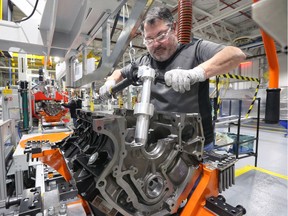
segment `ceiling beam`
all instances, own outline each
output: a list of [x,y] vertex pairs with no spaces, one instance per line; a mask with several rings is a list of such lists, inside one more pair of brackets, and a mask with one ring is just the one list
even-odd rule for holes
[[[215,16],[209,13],[208,12],[201,9],[195,6],[193,6],[193,12],[194,12],[210,17],[212,19],[216,18],[215,17]],[[231,24],[224,21],[223,20],[223,24],[225,24],[225,26],[226,26],[232,29],[232,30],[236,30],[236,27]],[[196,21],[196,19],[193,20]]]
[[236,9],[234,9],[228,12],[222,14],[218,16],[211,19],[212,20],[207,21],[204,23],[192,29],[192,32],[198,31],[198,30],[206,27],[214,23],[231,16],[232,15],[233,15],[239,12],[240,11],[244,10],[250,7],[254,3],[252,2],[253,1],[249,2],[241,6]]

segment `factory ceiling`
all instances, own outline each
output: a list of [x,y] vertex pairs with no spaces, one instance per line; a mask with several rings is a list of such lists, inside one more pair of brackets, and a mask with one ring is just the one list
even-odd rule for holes
[[[202,38],[211,41],[224,44],[237,46],[243,49],[248,56],[256,56],[264,53],[262,38],[259,27],[252,18],[252,0],[192,0],[192,37],[197,39]],[[59,55],[65,58],[71,57],[83,42],[79,42],[87,32],[92,36],[91,31],[80,29],[77,37],[73,38],[70,46],[63,48],[61,43],[67,43],[67,35],[74,34],[74,28],[80,15],[86,16],[86,20],[88,20],[90,11],[87,15],[80,11],[84,4],[92,4],[91,8],[104,8],[108,1],[76,0],[60,0],[58,7],[54,7],[57,1],[38,0],[25,0],[21,1],[11,0],[9,2],[12,10],[11,15],[11,21],[20,20],[30,15],[37,2],[37,8],[33,16],[42,19],[40,25],[40,30],[51,28],[49,20],[53,25],[54,35],[49,38],[49,34],[46,35],[47,40],[54,40],[56,36],[60,39],[47,45],[50,49],[48,51],[50,58],[47,62],[50,61],[49,69],[54,70],[55,66],[54,57]],[[138,2],[147,2],[140,0],[133,0],[123,1],[109,0],[109,5],[112,2],[118,5],[109,6],[113,10],[121,7],[121,11],[116,17],[116,14],[108,19],[110,34],[109,46],[103,45],[103,35],[101,31],[91,37],[86,37],[88,54],[95,57],[99,60],[107,49],[112,52],[116,45],[124,28],[127,24],[131,15],[133,17],[133,11]],[[140,32],[136,29],[129,39],[129,42],[125,41],[125,46],[120,49],[126,49],[122,52],[118,52],[122,55],[117,66],[121,67],[131,60],[131,55],[136,58],[146,52]],[[156,0],[154,1],[148,1],[151,7],[164,5],[171,10],[177,21],[179,12],[178,7],[180,0]],[[33,55],[27,63],[39,68],[43,62],[43,58],[39,57],[39,50],[37,46],[37,53],[28,53]],[[7,58],[5,61],[1,56],[1,67],[7,66]],[[51,10],[44,10],[45,2],[50,4]],[[77,56],[80,60],[83,53],[79,52]],[[0,41],[0,50],[7,51],[2,49]],[[96,30],[94,22],[92,27]],[[100,16],[105,16],[107,11]],[[15,60],[15,66],[17,66],[17,61]],[[66,38],[59,36],[66,35]],[[52,8],[57,8],[57,12]],[[56,46],[52,44],[60,43]],[[102,22],[98,20],[98,24]],[[281,49],[278,45],[277,49]],[[41,34],[43,37],[43,30]]]

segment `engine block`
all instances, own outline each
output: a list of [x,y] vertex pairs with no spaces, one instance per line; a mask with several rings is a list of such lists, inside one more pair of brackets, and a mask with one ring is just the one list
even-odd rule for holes
[[136,118],[133,114],[133,110],[116,109],[113,115],[79,110],[78,127],[73,134],[62,141],[61,146],[64,156],[68,161],[68,165],[79,193],[90,205],[95,212],[101,212],[106,215],[137,215],[141,216],[160,215],[169,215],[176,212],[184,196],[180,196],[191,181],[201,162],[203,154],[204,136],[200,116],[196,114],[170,113],[160,112],[154,114],[150,121],[147,144],[145,146],[137,144],[134,139]]

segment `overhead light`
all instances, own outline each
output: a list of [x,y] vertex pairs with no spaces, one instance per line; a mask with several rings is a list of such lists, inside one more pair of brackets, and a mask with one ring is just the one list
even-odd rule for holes
[[240,66],[251,66],[252,65],[252,61],[247,61],[246,62],[242,62],[241,61]]
[[57,63],[61,60],[60,59],[59,57],[54,57],[54,62]]

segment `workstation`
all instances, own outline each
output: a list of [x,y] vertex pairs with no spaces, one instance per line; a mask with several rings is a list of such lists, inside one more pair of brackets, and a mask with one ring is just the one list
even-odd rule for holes
[[288,84],[287,65],[287,0],[106,0],[1,0],[0,30],[0,101],[1,105],[0,136],[0,215],[7,216],[13,215],[142,216],[239,216],[244,215],[287,216],[287,184],[288,180],[287,159]]

